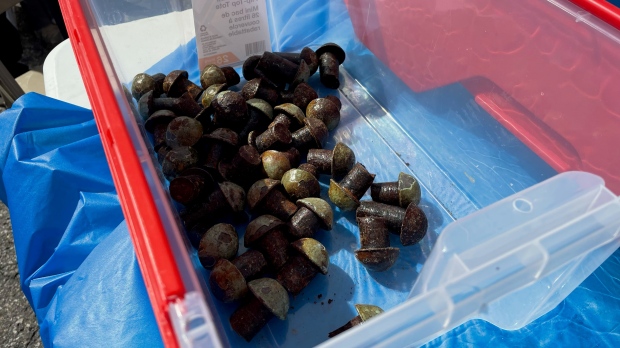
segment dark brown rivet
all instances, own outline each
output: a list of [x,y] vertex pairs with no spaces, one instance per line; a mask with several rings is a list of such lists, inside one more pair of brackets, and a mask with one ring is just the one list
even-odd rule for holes
[[367,320],[379,314],[383,313],[383,310],[379,307],[373,305],[359,304],[355,305],[358,315],[350,321],[341,327],[329,333],[327,337],[331,338],[351,328],[361,324]]
[[276,126],[274,125],[280,124],[289,129],[291,128],[291,119],[287,116],[283,114],[278,114],[268,126],[268,128],[271,128]]
[[320,120],[315,118],[306,118],[304,120],[305,126],[293,133],[292,138],[293,146],[302,151],[306,151],[312,148],[323,148],[325,142],[328,135],[328,130],[324,123]]
[[176,114],[185,116],[194,117],[202,111],[202,107],[194,100],[191,97],[187,92],[178,98],[153,98],[153,91],[149,91],[140,98],[138,108],[140,115],[145,119],[156,111],[161,110],[168,110],[172,111]]
[[156,150],[160,146],[165,145],[166,137],[166,132],[168,124],[175,118],[177,117],[172,111],[166,110],[155,111],[145,122],[145,127],[146,131],[152,133],[154,136],[154,145]]
[[294,104],[289,103],[279,105],[274,108],[274,113],[277,115],[283,115],[287,117],[290,121],[289,129],[293,131],[297,130],[304,126],[304,119],[306,118],[303,111],[299,107]]
[[374,201],[393,205],[397,205],[404,208],[413,202],[415,205],[419,204],[421,197],[421,192],[420,185],[414,177],[408,174],[401,172],[399,174],[398,181],[394,182],[374,183],[371,187],[371,196]]
[[297,149],[293,147],[289,147],[286,151],[282,151],[282,152],[288,159],[291,166],[292,167],[298,166],[300,161],[301,154],[300,153]]
[[208,230],[201,239],[198,251],[198,255],[201,263],[206,269],[211,269],[220,258],[231,260],[237,254],[239,243],[237,232],[232,225],[223,223],[215,225]]
[[173,179],[181,172],[189,168],[194,166],[198,163],[199,157],[197,151],[190,147],[178,147],[180,148],[171,149],[166,155],[162,163],[162,170],[165,177],[169,180]]
[[174,70],[168,74],[165,78],[163,83],[163,87],[164,91],[169,98],[175,98],[180,96],[187,92],[191,97],[191,99],[195,101],[202,92],[201,88],[189,80],[187,71],[179,70]]
[[223,178],[241,185],[242,187],[247,188],[260,178],[261,158],[257,150],[253,146],[245,145],[240,147],[230,163],[223,161],[219,163],[219,171]]
[[259,132],[265,131],[273,118],[273,109],[271,105],[264,100],[254,98],[247,101],[249,116],[249,120],[240,132],[239,135],[240,139],[243,143],[247,143],[247,139],[250,132],[255,130]]
[[299,65],[285,59],[271,52],[264,52],[261,58],[258,62],[255,68],[255,73],[270,83],[275,87],[282,87],[287,83],[292,83],[298,76],[298,72],[302,64],[305,66],[307,76],[306,81],[309,76],[309,70],[307,64],[304,62]]
[[339,110],[341,110],[342,106],[342,104],[341,100],[337,97],[333,95],[329,95],[324,98],[327,99],[331,101],[336,105]]
[[371,185],[376,175],[369,173],[365,167],[361,163],[356,163],[346,176],[338,183],[334,180],[330,178],[330,186],[328,192],[329,197],[332,202],[342,210],[346,211],[356,209],[359,205],[359,200],[365,193]]
[[236,130],[241,130],[248,119],[248,109],[246,101],[239,93],[231,91],[223,91],[218,94],[211,104],[214,110],[213,121],[216,126],[227,127]]
[[400,235],[401,243],[405,246],[411,245],[417,243],[425,237],[428,227],[428,221],[424,212],[416,205],[412,203],[406,208],[370,201],[362,201],[356,212],[356,217],[374,216],[385,219],[390,232]]
[[361,201],[356,211],[356,218],[367,217],[377,217],[382,218],[386,221],[389,231],[400,236],[401,227],[405,217],[405,208],[372,201]]
[[155,80],[149,75],[145,73],[138,73],[133,79],[131,89],[131,93],[133,97],[138,101],[146,92],[153,91],[156,87]]
[[169,147],[174,148],[185,146],[192,146],[199,141],[203,134],[202,124],[195,119],[184,116],[180,116],[172,120],[167,127],[166,138],[166,142]]
[[222,92],[227,89],[226,88],[226,84],[214,84],[207,87],[202,94],[200,98],[200,101],[204,108],[209,110],[212,111],[211,105],[216,96],[221,92]]
[[168,152],[172,149],[166,146],[165,145],[165,141],[163,145],[164,146],[161,146],[155,150],[157,153],[158,164],[162,165]]
[[297,206],[292,202],[286,198],[279,188],[281,181],[269,179],[261,179],[254,183],[248,191],[248,204],[251,211],[273,215],[283,220],[288,221],[293,214],[298,210]]
[[252,146],[256,148],[256,139],[260,133],[256,131],[251,131],[248,135],[247,139],[248,145]]
[[318,180],[310,173],[301,169],[291,169],[282,176],[281,182],[285,190],[292,199],[295,200],[311,197],[318,197],[320,194],[320,186]]
[[164,93],[163,88],[163,84],[166,75],[162,73],[157,73],[153,75],[152,76],[152,77],[155,82],[155,89],[153,90],[154,96],[155,98],[159,97]]
[[254,248],[262,252],[273,271],[276,271],[284,265],[288,259],[288,241],[285,234],[286,224],[275,216],[269,215],[261,215],[248,224],[244,237],[244,246]]
[[333,211],[330,205],[324,200],[319,198],[311,197],[298,200],[297,203],[299,209],[291,219],[289,223],[289,234],[295,239],[313,237],[317,230],[320,228],[331,231],[333,223]]
[[248,342],[262,329],[273,316],[277,317],[281,320],[285,320],[289,307],[289,298],[284,288],[275,280],[268,278],[260,278],[252,281],[248,283],[248,287],[253,296],[251,300],[237,309],[230,317],[230,323],[233,330]]
[[239,75],[234,68],[226,66],[225,67],[221,67],[221,69],[225,75],[226,81],[227,86],[230,87],[234,86],[240,83],[240,77]]
[[196,146],[196,147],[204,157],[204,163],[203,165],[213,171],[217,172],[219,163],[222,158],[226,157],[226,152],[231,150],[238,144],[238,134],[227,128],[218,128],[212,132],[203,136]]
[[309,103],[313,100],[318,98],[318,94],[316,92],[311,86],[306,83],[299,83],[295,88],[292,98],[292,103],[299,107],[302,110],[306,110]]
[[315,149],[309,150],[307,158],[308,162],[316,167],[319,173],[326,174],[331,174],[333,179],[337,180],[348,173],[353,168],[356,159],[353,151],[346,145],[344,143],[338,142],[333,150]]
[[214,183],[210,179],[209,181],[210,176],[194,175],[183,175],[175,178],[170,182],[169,191],[172,198],[176,201],[182,204],[187,205],[198,200],[203,197],[208,188],[212,188]]
[[361,217],[357,218],[360,234],[360,240],[361,248],[355,251],[356,258],[368,269],[373,271],[380,272],[384,271],[392,267],[398,258],[399,252],[399,248],[390,248],[389,234],[387,225],[384,219],[372,216],[373,217]]
[[291,243],[292,250],[294,250],[294,254],[290,256],[288,261],[278,272],[276,278],[279,283],[290,293],[295,296],[299,294],[319,272],[327,275],[329,260],[328,254],[324,246],[316,240],[311,238],[303,238]]
[[245,204],[245,192],[242,187],[234,183],[225,181],[216,185],[215,190],[201,203],[195,204],[182,211],[180,215],[187,229],[190,229],[200,222],[209,222],[219,219],[223,215],[230,213],[238,213],[242,212]]
[[261,57],[260,55],[255,55],[247,58],[243,64],[242,70],[242,74],[246,81],[249,81],[258,77],[255,72],[254,70],[257,64]]
[[243,298],[248,292],[246,281],[254,279],[262,273],[267,265],[267,263],[262,253],[256,250],[250,250],[233,259],[232,262],[225,259],[218,260],[209,276],[209,285],[215,297],[226,303],[234,302]]
[[272,150],[267,150],[261,154],[262,168],[263,172],[268,178],[276,180],[280,180],[285,172],[287,172],[291,167],[290,163],[287,157],[284,153],[278,151]]
[[267,262],[263,254],[256,250],[249,250],[232,260],[232,262],[236,268],[240,271],[243,277],[248,281],[259,277],[265,271],[267,266]]
[[259,78],[254,79],[250,80],[243,86],[241,93],[243,97],[247,100],[253,99],[255,98],[262,99],[268,102],[270,105],[275,106],[278,100],[278,93],[276,89],[271,86],[263,79]]
[[414,245],[423,239],[427,232],[428,226],[428,221],[424,212],[415,204],[411,202],[406,210],[404,219],[401,228],[400,239],[403,246]]
[[336,89],[340,87],[339,74],[339,65],[343,63],[346,56],[344,51],[341,47],[334,43],[328,43],[318,48],[315,54],[319,57],[320,79],[323,85],[329,88]]
[[280,149],[288,147],[292,140],[290,131],[283,124],[278,124],[268,129],[256,138],[256,146],[259,152],[261,153],[269,149]]
[[205,89],[212,85],[217,84],[226,84],[226,78],[224,72],[217,66],[213,64],[210,64],[205,66],[201,72],[200,79],[201,85],[203,89]]
[[355,251],[355,256],[368,270],[376,272],[382,272],[387,270],[393,266],[398,258],[400,250],[394,247],[386,247],[384,248],[374,248],[360,249]]
[[327,126],[328,130],[334,130],[338,125],[340,121],[340,112],[336,104],[328,99],[324,98],[318,98],[311,101],[308,105],[306,109],[306,116],[309,118],[316,118],[321,120]]
[[316,178],[318,178],[318,173],[317,168],[313,165],[309,163],[304,163],[300,165],[299,164],[298,169],[303,170],[311,174]]
[[273,53],[277,55],[294,63],[299,65],[303,59],[308,66],[309,70],[309,75],[312,76],[317,71],[318,67],[318,58],[316,54],[312,49],[308,47],[304,47],[300,53],[276,52]]

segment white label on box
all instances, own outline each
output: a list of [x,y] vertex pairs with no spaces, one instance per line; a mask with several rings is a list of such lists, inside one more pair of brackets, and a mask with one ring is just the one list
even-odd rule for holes
[[271,50],[271,45],[266,4],[266,0],[192,0],[196,37],[196,43],[200,70],[208,64],[225,65],[233,65],[243,61],[251,55],[260,55],[266,50]]

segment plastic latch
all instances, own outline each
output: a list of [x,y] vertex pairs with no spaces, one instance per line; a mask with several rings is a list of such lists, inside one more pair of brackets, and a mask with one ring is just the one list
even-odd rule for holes
[[218,341],[214,326],[210,319],[211,318],[202,295],[195,291],[193,292],[188,292],[183,299],[179,299],[169,305],[169,310],[170,316],[178,341],[180,347],[221,347],[221,343]]

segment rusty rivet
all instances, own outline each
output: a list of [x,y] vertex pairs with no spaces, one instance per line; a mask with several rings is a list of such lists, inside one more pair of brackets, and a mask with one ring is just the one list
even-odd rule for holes
[[249,100],[255,98],[262,99],[268,102],[270,105],[275,106],[278,100],[278,92],[274,87],[270,86],[266,80],[260,78],[256,78],[248,81],[243,87],[241,93],[245,100]]
[[374,216],[385,219],[390,232],[400,235],[401,243],[405,246],[411,245],[419,242],[426,234],[428,227],[428,222],[425,214],[419,207],[412,203],[405,209],[405,208],[372,201],[362,201],[356,212],[356,217]]
[[276,106],[274,109],[274,113],[277,115],[283,115],[287,117],[290,121],[289,129],[293,131],[297,130],[304,126],[304,119],[306,118],[303,111],[299,107],[294,104],[290,103],[286,103]]
[[163,84],[166,75],[162,73],[157,73],[153,75],[152,76],[152,77],[155,82],[155,89],[153,90],[154,96],[154,97],[158,97],[162,95],[164,93],[163,88]]
[[338,184],[334,179],[330,179],[330,186],[328,191],[329,199],[343,211],[352,210],[358,207],[360,203],[359,200],[365,193],[371,185],[376,175],[369,173],[365,167],[361,163],[356,163],[346,176]]
[[139,73],[134,77],[132,81],[131,92],[132,96],[138,101],[147,92],[155,90],[156,86],[155,79],[154,81],[153,77],[145,73]]
[[212,85],[217,84],[226,84],[226,77],[223,71],[218,66],[213,64],[210,64],[205,66],[201,72],[200,76],[200,80],[202,88],[205,89]]
[[255,182],[259,177],[260,173],[261,157],[257,150],[253,147],[248,145],[243,145],[237,152],[230,162],[221,161],[219,164],[219,172],[225,179],[236,183],[246,188]]
[[138,110],[143,119],[145,119],[156,111],[161,110],[168,110],[172,111],[176,114],[185,116],[194,117],[202,111],[202,107],[187,93],[182,94],[179,98],[155,98],[153,95],[153,91],[149,91],[141,97],[138,103]]
[[214,182],[209,174],[205,172],[206,175],[195,175],[197,174],[190,175],[184,174],[188,171],[184,171],[181,175],[171,180],[169,190],[171,197],[176,201],[182,204],[187,205],[196,201],[203,197],[208,189],[213,188]]
[[289,129],[291,128],[291,120],[290,118],[283,114],[278,114],[268,126],[268,129],[274,127],[278,124],[280,124]]
[[247,199],[250,210],[256,212],[270,214],[287,221],[292,217],[297,210],[297,206],[292,202],[286,198],[279,188],[281,181],[269,179],[261,179],[254,183],[248,191]]
[[249,120],[242,129],[239,134],[240,139],[245,145],[247,142],[248,136],[250,132],[255,130],[259,132],[265,131],[273,118],[273,109],[271,105],[264,100],[255,98],[247,101],[249,116]]
[[242,299],[248,292],[246,281],[251,280],[262,274],[267,265],[267,263],[262,253],[256,250],[249,250],[232,260],[232,262],[225,259],[218,260],[209,276],[209,285],[214,296],[224,303],[230,303]]
[[228,87],[231,87],[236,85],[240,83],[240,77],[239,75],[234,68],[227,66],[223,67],[221,67],[222,72],[223,71],[226,78],[226,83]]
[[215,186],[215,188],[204,201],[193,205],[181,212],[181,218],[185,224],[186,228],[190,229],[201,222],[206,223],[219,219],[223,215],[230,213],[238,214],[243,212],[245,204],[246,195],[244,189],[240,186],[231,182],[225,181]]
[[309,75],[312,76],[317,71],[318,67],[318,58],[316,54],[312,49],[308,47],[304,47],[300,53],[276,52],[273,53],[277,55],[294,63],[295,64],[299,65],[303,59],[308,66],[309,70]]
[[303,163],[298,166],[298,169],[303,170],[311,174],[316,178],[318,177],[318,173],[317,168],[313,165],[309,163]]
[[261,134],[257,136],[256,141],[256,147],[260,153],[261,153],[269,149],[279,149],[287,147],[291,143],[292,139],[290,131],[283,124],[278,124],[270,128],[269,128]]
[[213,120],[214,124],[221,127],[227,127],[236,130],[240,130],[248,119],[248,109],[246,101],[239,93],[232,91],[223,91],[216,95],[216,97],[212,102],[212,106],[214,111]]
[[328,135],[328,130],[324,123],[320,120],[315,118],[306,118],[304,120],[305,126],[293,133],[292,138],[293,146],[302,151],[306,151],[312,148],[323,148],[325,142]]
[[288,159],[291,166],[292,167],[299,165],[301,155],[299,151],[295,148],[294,147],[290,147],[286,150],[281,152],[288,158]]
[[258,77],[255,72],[254,69],[255,69],[257,64],[261,57],[260,55],[255,55],[247,58],[243,64],[242,69],[242,74],[246,81],[249,81]]
[[237,309],[231,316],[229,321],[233,330],[248,342],[275,316],[284,321],[289,308],[289,297],[284,288],[275,280],[268,278],[260,278],[252,281],[248,283],[248,287],[253,296],[251,300]]
[[360,249],[355,251],[356,258],[369,270],[377,272],[382,272],[392,267],[396,261],[399,255],[399,248],[390,247],[389,234],[386,222],[383,218],[373,216],[369,217],[361,217],[357,218],[360,234]]
[[290,162],[285,154],[281,152],[273,150],[267,150],[261,154],[262,168],[263,172],[268,178],[276,180],[280,180],[285,172],[287,172],[291,167]]
[[318,48],[315,54],[319,57],[320,79],[323,85],[332,89],[336,89],[340,87],[339,74],[339,67],[344,61],[346,56],[344,51],[341,47],[334,43],[328,43]]
[[371,187],[371,198],[375,201],[392,205],[397,205],[404,208],[413,202],[415,205],[419,204],[421,197],[421,190],[418,181],[411,175],[401,172],[396,182],[373,183]]
[[271,52],[264,52],[257,64],[254,70],[256,74],[271,83],[275,88],[284,87],[285,84],[289,83],[295,85],[298,83],[307,81],[310,75],[308,66],[305,61],[301,61],[300,64],[293,63]]
[[167,153],[162,163],[162,170],[164,175],[166,179],[171,180],[175,178],[179,173],[191,167],[195,166],[198,162],[199,158],[198,154],[195,149],[188,147],[177,147],[179,148],[172,149]]
[[306,83],[301,83],[295,87],[293,94],[292,103],[299,107],[302,110],[306,110],[309,103],[313,100],[318,98],[318,94],[316,92],[311,86]]
[[208,230],[201,239],[198,251],[198,256],[203,267],[210,269],[214,266],[217,260],[224,258],[230,260],[237,254],[239,243],[238,234],[232,225],[223,223],[215,225]]
[[299,206],[299,210],[294,214],[289,223],[289,232],[293,239],[298,239],[302,238],[313,237],[316,232],[319,228],[326,230],[331,230],[333,223],[333,211],[330,205],[324,200],[320,198],[310,197],[298,200],[297,201],[297,205]]
[[282,175],[281,182],[285,190],[292,199],[295,200],[311,197],[318,197],[320,194],[320,184],[314,175],[302,169],[291,169]]
[[203,135],[200,141],[196,144],[196,148],[204,155],[204,166],[212,171],[217,172],[220,160],[225,157],[226,152],[234,148],[238,142],[238,135],[233,130],[226,128],[219,128],[208,134]]
[[335,146],[333,150],[319,149],[310,149],[307,156],[307,161],[316,167],[319,173],[326,174],[330,174],[335,181],[347,174],[354,166],[356,160],[354,152],[345,144],[339,141]]
[[195,119],[184,116],[174,118],[168,125],[166,133],[166,142],[169,147],[174,148],[185,146],[192,146],[199,141],[203,134],[202,124]]
[[200,101],[204,108],[210,111],[212,111],[211,105],[216,96],[221,92],[226,91],[226,84],[214,84],[207,87],[202,94],[200,98]]
[[308,105],[306,109],[306,116],[309,118],[316,118],[321,120],[327,126],[328,130],[334,130],[338,125],[340,121],[340,112],[336,104],[328,99],[324,98],[318,98],[311,101]]
[[271,268],[276,271],[282,267],[288,259],[288,241],[285,234],[286,225],[283,221],[272,215],[261,215],[248,224],[244,237],[244,246],[254,248],[262,252]]
[[166,110],[155,111],[145,122],[145,127],[146,131],[152,133],[154,138],[154,149],[157,151],[160,146],[166,145],[166,134],[168,125],[171,121],[177,117],[172,111]]
[[341,110],[342,106],[342,104],[341,100],[337,97],[333,95],[329,95],[324,98],[327,99],[331,101],[336,105],[339,110]]
[[330,338],[334,337],[339,334],[350,329],[351,328],[361,324],[371,318],[380,314],[384,312],[380,307],[372,305],[362,304],[356,304],[355,307],[358,315],[354,318],[341,327],[329,333],[328,336]]
[[299,294],[319,272],[326,275],[328,271],[329,259],[328,254],[324,246],[316,240],[311,238],[303,238],[291,243],[291,247],[294,253],[279,271],[276,276],[277,281],[290,293],[295,296]]
[[180,96],[187,92],[191,97],[191,99],[195,101],[202,92],[201,88],[189,80],[187,71],[179,70],[175,70],[166,75],[163,84],[163,89],[167,96],[171,98],[175,98]]

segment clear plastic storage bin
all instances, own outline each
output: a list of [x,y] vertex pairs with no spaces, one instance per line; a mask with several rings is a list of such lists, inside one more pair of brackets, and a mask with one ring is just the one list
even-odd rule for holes
[[[272,320],[249,344],[231,330],[227,319],[236,307],[214,301],[205,282],[207,274],[188,242],[139,116],[135,117],[135,104],[123,90],[138,72],[165,73],[175,69],[187,69],[195,83],[198,79],[195,35],[190,0],[136,2],[93,0],[60,0],[61,6],[152,304],[165,343],[170,346],[264,346],[291,347],[323,344],[330,347],[419,345],[468,320],[479,317],[505,329],[518,329],[552,309],[619,247],[620,208],[614,192],[620,191],[620,158],[615,154],[613,140],[620,131],[620,87],[618,14],[605,2],[577,1],[598,17],[569,1],[449,0],[413,1],[348,0],[343,1],[267,1],[272,51],[298,51],[306,45],[314,49],[327,42],[337,42],[348,54],[341,68],[341,89],[333,91],[320,86],[318,73],[309,80],[322,96],[336,93],[343,102],[340,126],[330,134],[327,149],[342,140],[355,151],[357,160],[377,175],[375,182],[394,181],[400,171],[414,175],[423,187],[421,206],[430,221],[427,235],[419,244],[402,248],[395,267],[384,273],[369,272],[353,257],[359,243],[354,213],[335,210],[334,230],[319,232],[316,238],[326,246],[331,260],[328,276],[319,275],[299,296],[292,298],[287,321]],[[326,334],[355,317],[355,303],[377,304],[387,312],[330,340]],[[329,178],[321,177],[322,195],[325,199]],[[393,245],[400,245],[397,236],[391,236]],[[241,237],[245,226],[238,226]]]

